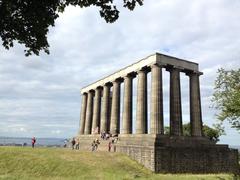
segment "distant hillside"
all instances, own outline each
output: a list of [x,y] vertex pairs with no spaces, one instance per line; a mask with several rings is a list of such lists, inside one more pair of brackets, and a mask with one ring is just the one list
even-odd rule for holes
[[132,160],[125,155],[117,153],[99,152],[88,152],[59,148],[37,148],[33,149],[29,147],[0,147],[0,179],[27,179],[32,180],[37,179],[41,179],[45,180],[50,179],[67,179],[71,180],[78,179],[86,179],[93,180],[97,179],[102,180],[106,180],[141,179],[148,179],[152,180],[156,179],[173,180],[185,179],[192,180],[202,179],[206,180],[211,179],[232,179],[231,175],[222,174],[212,175],[181,175],[159,174],[154,174],[136,162]]

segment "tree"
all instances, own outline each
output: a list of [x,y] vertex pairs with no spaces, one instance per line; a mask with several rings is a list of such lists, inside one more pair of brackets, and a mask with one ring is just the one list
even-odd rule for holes
[[221,68],[222,69],[218,69],[217,73],[218,75],[215,81],[215,86],[213,95],[212,99],[213,105],[219,112],[217,115],[218,120],[220,125],[225,120],[229,122],[233,128],[236,128],[240,133],[240,68],[235,70],[232,70],[228,71]]
[[[116,21],[119,16],[119,12],[113,0],[0,0],[0,35],[3,42],[3,46],[7,49],[14,46],[15,41],[21,44],[25,45],[26,49],[25,51],[25,55],[28,56],[32,54],[39,55],[39,52],[43,50],[45,53],[49,54],[49,45],[47,39],[47,35],[50,26],[54,26],[55,20],[59,17],[59,13],[64,12],[65,8],[70,5],[77,6],[81,8],[95,6],[99,8],[100,16],[105,19],[106,23],[112,23]],[[134,9],[136,5],[142,5],[144,0],[123,0],[123,6],[130,10]]]
[[[206,125],[203,125],[203,133],[205,137],[209,138],[209,140],[216,142],[218,142],[220,136],[225,134],[223,129],[218,126],[213,125],[215,126],[212,128]],[[186,123],[188,124],[183,124],[183,136],[191,136],[191,130],[190,123]],[[169,135],[170,129],[169,127],[164,127],[164,131],[166,135]]]

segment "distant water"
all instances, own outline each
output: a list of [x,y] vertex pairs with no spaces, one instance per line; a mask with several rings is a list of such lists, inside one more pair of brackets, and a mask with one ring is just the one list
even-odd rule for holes
[[[28,146],[32,145],[31,144],[31,138],[26,138],[10,137],[0,137],[0,145],[13,145],[19,146],[24,144],[24,143]],[[36,146],[57,146],[59,147],[64,145],[64,141],[68,140],[67,139],[61,138],[37,138],[36,136]]]

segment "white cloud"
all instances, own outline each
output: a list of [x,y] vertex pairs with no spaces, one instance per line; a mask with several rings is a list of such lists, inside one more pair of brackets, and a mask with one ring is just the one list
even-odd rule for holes
[[[240,29],[240,24],[238,24],[240,4],[239,0],[210,0],[194,0],[190,1],[180,0],[161,0],[157,1],[149,0],[141,7],[137,7],[132,13],[121,7],[120,19],[115,24],[106,24],[104,20],[100,18],[98,10],[94,8],[83,9],[70,7],[62,14],[48,35],[51,55],[42,54],[38,57],[25,58],[22,45],[17,45],[12,49],[8,51],[0,47],[0,110],[0,135],[19,136],[39,136],[44,137],[53,136],[66,137],[74,136],[78,130],[80,107],[80,88],[136,61],[156,51],[197,62],[204,74],[201,78],[201,87],[203,114],[203,118],[207,124],[212,124],[216,118],[214,116],[215,111],[209,108],[216,72],[219,67],[230,69],[240,67],[240,57],[239,52],[240,40],[238,36]],[[168,72],[164,76],[164,90],[165,94],[164,103],[165,121],[168,122]],[[183,90],[184,118],[189,118],[188,101],[188,92]],[[239,134],[228,128],[229,137],[222,141],[234,144]],[[20,124],[24,125],[15,130],[17,134],[9,127],[15,124]],[[184,86],[188,84],[187,78],[183,77]],[[29,132],[18,131],[22,128]]]

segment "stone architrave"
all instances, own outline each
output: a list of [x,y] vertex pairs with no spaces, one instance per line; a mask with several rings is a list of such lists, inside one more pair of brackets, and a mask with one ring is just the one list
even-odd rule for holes
[[105,84],[103,87],[103,95],[101,109],[101,117],[100,128],[100,132],[107,132],[108,130],[109,119],[109,115],[110,107],[109,108],[110,100],[110,90],[111,86],[109,84]]
[[93,91],[89,91],[88,94],[87,107],[86,114],[86,118],[85,127],[84,134],[91,134],[92,121],[93,113],[93,93],[94,93]]
[[174,68],[174,67],[169,69],[170,75],[170,135],[175,136],[181,136],[183,132],[182,127],[182,116],[181,99],[180,80],[180,69]]
[[151,68],[152,77],[151,82],[151,111],[150,118],[151,116],[150,127],[150,133],[153,134],[164,134],[163,115],[163,102],[162,83],[162,68],[157,65],[152,65]]
[[81,116],[80,121],[80,129],[79,134],[82,134],[80,135],[84,134],[85,124],[86,113],[87,103],[87,93],[83,93],[82,96],[82,102],[81,109],[81,113],[80,118]]
[[190,87],[190,117],[191,131],[191,135],[194,136],[202,136],[202,121],[201,104],[200,94],[199,77],[200,73],[189,73]]
[[120,87],[121,83],[120,80],[115,80],[113,83],[113,89],[111,109],[111,113],[110,128],[110,133],[113,135],[119,134],[120,128]]
[[132,105],[133,95],[133,84],[132,86],[133,76],[131,75],[126,75],[128,76],[124,77],[124,90],[123,107],[123,119],[122,132],[120,133],[125,134],[132,134],[132,109],[133,103]]
[[145,70],[140,70],[139,72],[138,70],[138,74],[137,91],[137,105],[136,110],[137,108],[136,119],[136,134],[146,134],[147,132],[148,127],[147,126],[147,71]]
[[101,97],[102,87],[98,87],[95,91],[94,105],[93,114],[92,132],[92,134],[97,134],[99,133],[100,123],[100,119],[101,103]]

